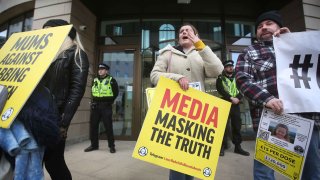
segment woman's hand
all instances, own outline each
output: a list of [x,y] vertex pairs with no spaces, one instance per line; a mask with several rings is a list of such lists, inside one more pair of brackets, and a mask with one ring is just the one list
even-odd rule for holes
[[193,43],[193,44],[201,40],[199,38],[197,34],[196,36],[193,32],[190,33],[189,31],[188,33],[188,37]]
[[187,78],[185,77],[183,77],[179,79],[178,82],[182,90],[183,89],[184,91],[188,90],[189,86],[189,82]]

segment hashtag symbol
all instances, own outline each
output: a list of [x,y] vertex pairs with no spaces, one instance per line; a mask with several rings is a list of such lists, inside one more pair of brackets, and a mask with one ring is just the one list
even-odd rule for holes
[[[299,62],[301,55],[295,55],[292,64],[289,64],[289,67],[292,68],[292,73],[294,74],[289,77],[294,80],[295,89],[296,88],[301,88],[300,80],[302,80],[304,84],[305,88],[310,89],[310,85],[309,85],[308,81],[311,81],[311,78],[307,76],[309,68],[311,68],[313,67],[313,63],[310,63],[312,54],[308,54],[306,55],[305,56],[304,61],[301,65]],[[302,74],[300,77],[298,74],[298,68],[302,68]]]

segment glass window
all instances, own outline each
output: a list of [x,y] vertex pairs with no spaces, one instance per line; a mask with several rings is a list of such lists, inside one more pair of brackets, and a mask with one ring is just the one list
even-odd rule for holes
[[9,36],[14,33],[17,32],[21,32],[22,30],[23,22],[23,18],[24,20],[23,16],[21,16],[17,18],[12,20],[9,25]]
[[33,13],[30,13],[26,14],[26,19],[25,17],[23,31],[28,31],[32,30],[33,15]]
[[120,77],[120,72],[121,71],[117,70],[115,72],[115,77]]
[[33,11],[24,14],[18,17],[8,21],[0,26],[0,47],[2,47],[2,46],[10,35],[17,32],[29,31],[32,30],[33,16]]
[[135,55],[133,51],[132,52],[118,51],[112,52],[103,52],[103,60],[102,62],[110,66],[110,73],[116,80],[118,84],[119,90],[119,94],[115,101],[113,105],[113,111],[114,109],[113,117],[114,123],[113,127],[115,136],[131,136],[133,127],[132,126],[134,121],[133,118],[133,105],[134,107],[133,100],[134,95],[133,88],[135,86],[134,81],[134,74],[133,76],[134,69],[134,65]]
[[134,34],[139,34],[140,32],[140,24],[138,20],[124,20],[120,21],[102,21],[101,24],[101,30],[100,35],[103,36],[126,36]]
[[221,26],[214,26],[213,29],[213,40],[217,42],[222,43],[222,35]]
[[7,25],[4,25],[0,27],[0,49],[6,41],[7,35]]
[[121,36],[122,34],[122,27],[120,26],[114,26],[113,29],[113,35],[116,36]]
[[[134,54],[130,53],[120,52],[115,52],[113,53],[104,53],[103,55],[103,59],[104,59],[103,63],[107,64],[110,68],[110,74],[113,74],[115,78],[117,78],[117,81],[122,81],[118,79],[125,76],[129,77],[127,76],[133,77],[133,69],[130,68],[133,67],[133,58]],[[111,58],[111,62],[110,60]]]
[[230,52],[231,56],[231,58],[234,62],[234,64],[238,64],[237,63],[238,56],[242,53],[240,52]]
[[225,31],[226,29],[227,44],[236,45],[247,46],[252,44],[251,41],[255,34],[255,30],[254,23],[252,22],[241,22],[227,21],[226,24]]
[[146,30],[142,29],[141,39],[142,45],[141,43],[141,48],[142,50],[146,49],[150,47],[150,30]]
[[246,37],[244,36],[251,37],[252,37],[253,33],[255,29],[254,28],[254,24],[252,23],[233,22],[227,22],[226,25],[226,35],[229,36]]
[[100,34],[101,38],[99,42],[100,43],[104,45],[113,45],[132,44],[136,44],[140,42],[140,35],[141,31],[140,24],[139,20],[123,20],[119,21],[102,21],[101,23]]
[[160,49],[165,47],[166,45],[171,44],[173,46],[175,46],[175,29],[173,25],[169,24],[164,24],[160,26],[159,31],[159,47]]
[[141,39],[142,45],[142,50],[146,50],[147,55],[155,54],[155,52],[164,47],[168,44],[175,45],[176,45],[176,33],[177,28],[181,25],[181,21],[177,20],[157,19],[145,19],[143,20],[142,21],[142,29],[143,33]]
[[186,19],[185,22],[189,22],[190,23],[196,27],[199,33],[200,37],[201,40],[213,50],[220,50],[222,46],[221,45],[223,41],[223,38],[221,29],[221,25],[220,20],[209,20],[191,19]]

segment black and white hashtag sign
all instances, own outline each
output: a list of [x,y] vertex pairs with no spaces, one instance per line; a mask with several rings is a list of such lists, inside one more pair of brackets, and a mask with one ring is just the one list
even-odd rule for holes
[[[306,54],[302,64],[299,63],[301,55],[294,55],[294,57],[293,61],[289,66],[292,70],[292,74],[290,77],[294,82],[294,87],[297,88],[301,88],[300,81],[301,80],[302,80],[305,87],[305,88],[310,89],[310,87],[309,83],[311,80],[310,76],[309,78],[308,75],[308,70],[313,67],[313,63],[310,63],[312,55],[311,54]],[[299,77],[298,70],[300,67],[302,71],[300,76]]]
[[277,78],[279,97],[283,102],[284,104],[285,113],[308,112],[320,112],[320,44],[319,40],[320,36],[320,31],[307,31],[309,32],[288,33],[274,38],[274,46],[276,54],[277,74]]

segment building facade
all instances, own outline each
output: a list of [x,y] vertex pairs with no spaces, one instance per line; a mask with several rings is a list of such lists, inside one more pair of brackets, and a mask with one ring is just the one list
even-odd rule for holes
[[[111,74],[115,77],[119,84],[120,93],[114,104],[114,130],[116,139],[131,140],[136,140],[142,126],[147,109],[145,97],[145,88],[152,86],[149,79],[150,72],[157,58],[158,50],[168,44],[176,45],[178,27],[187,22],[193,24],[199,31],[201,38],[222,60],[231,59],[236,60],[241,50],[255,40],[255,29],[254,25],[255,19],[260,13],[269,10],[279,10],[284,19],[284,25],[290,27],[292,32],[320,29],[320,0],[264,0],[260,1],[252,0],[246,0],[239,2],[235,0],[155,0],[151,1],[137,0],[100,1],[80,0],[0,0],[0,41],[1,45],[12,33],[36,29],[40,29],[44,23],[49,19],[57,18],[64,19],[72,23],[79,32],[83,44],[90,60],[90,70],[86,92],[69,129],[68,141],[75,141],[88,139],[91,95],[91,83],[96,72],[98,63],[103,62],[109,65]],[[245,102],[242,106],[243,131],[249,139],[252,135],[251,121],[248,111],[248,106]],[[206,79],[206,91],[211,94],[216,94],[215,85],[215,79]]]

